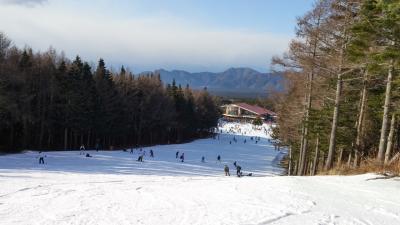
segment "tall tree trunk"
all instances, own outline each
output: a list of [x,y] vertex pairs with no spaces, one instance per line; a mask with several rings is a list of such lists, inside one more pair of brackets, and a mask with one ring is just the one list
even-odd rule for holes
[[288,171],[288,176],[291,176],[292,174],[292,148],[293,147],[289,146],[289,156]]
[[354,162],[353,166],[357,168],[359,164],[359,160],[361,149],[361,143],[363,132],[363,127],[365,111],[367,98],[367,93],[368,75],[368,71],[369,70],[365,69],[363,77],[363,87],[361,93],[359,112],[358,118],[356,126],[356,133],[357,131],[356,139],[355,144],[356,142],[354,158]]
[[[336,147],[336,135],[338,122],[339,112],[340,101],[343,83],[342,82],[342,69],[344,62],[344,57],[345,43],[342,43],[339,56],[340,58],[340,63],[338,69],[337,80],[337,84],[335,98],[334,111],[333,115],[331,131],[329,143],[329,147],[327,159],[325,166],[325,170],[328,170],[332,168],[333,164],[334,155]],[[346,30],[344,32],[346,35]]]
[[91,132],[90,128],[88,131],[87,138],[87,142],[86,145],[88,149],[90,145]]
[[[80,133],[80,145],[83,145],[84,143],[84,136],[82,130]],[[86,147],[87,147],[87,146],[86,145]]]
[[[302,160],[303,152],[304,148],[303,147],[305,137],[304,135],[304,131],[305,125],[303,122],[302,129],[300,144],[299,155],[298,160],[296,166],[296,170],[295,174],[299,176],[302,175],[297,168],[299,168],[299,165],[302,164]],[[305,109],[306,111],[306,108]]]
[[387,80],[385,98],[384,107],[383,118],[382,122],[380,138],[379,147],[377,158],[377,159],[382,165],[384,162],[385,146],[387,131],[388,117],[391,101],[391,90],[393,75],[394,62],[392,58],[389,66]]
[[310,71],[308,75],[308,89],[306,95],[306,101],[305,114],[302,133],[301,142],[300,154],[299,161],[299,167],[297,173],[297,175],[304,175],[306,168],[306,160],[308,144],[308,130],[309,114],[312,104],[312,93],[313,89],[314,71],[314,61],[316,57],[317,48],[319,41],[319,35],[320,37],[319,29],[321,17],[318,17],[317,23],[316,25],[317,29],[315,33],[315,36],[311,37],[312,51],[312,64],[310,67]]
[[15,136],[14,132],[15,133],[14,129],[14,125],[12,123],[11,126],[10,130],[9,143],[9,147],[10,149],[14,149],[14,134]]
[[334,109],[332,124],[331,133],[330,137],[328,155],[327,160],[325,166],[325,170],[327,170],[331,169],[333,165],[333,161],[336,145],[336,134],[338,121],[339,111],[340,100],[342,87],[342,76],[341,72],[339,72],[337,78],[337,82],[336,93]]
[[307,99],[305,116],[304,127],[303,141],[301,154],[300,158],[299,173],[298,175],[303,175],[306,173],[305,160],[306,162],[308,143],[308,131],[309,113],[311,108],[312,100],[312,86],[314,74],[313,71],[311,71],[308,78],[308,92]]
[[348,158],[347,167],[350,167],[351,166],[352,154],[350,151]]
[[342,163],[343,154],[344,148],[342,147],[340,147],[340,151],[337,164],[337,167],[340,167]]
[[393,140],[395,125],[395,113],[392,113],[391,123],[390,128],[389,135],[388,137],[386,150],[385,154],[385,158],[384,163],[387,164],[389,162],[392,148]]
[[52,138],[52,130],[50,127],[48,130],[47,146],[47,148],[51,148]]
[[64,131],[64,150],[67,150],[68,148],[68,128],[65,128]]
[[311,175],[314,176],[316,173],[318,165],[319,153],[319,134],[317,135],[316,144],[315,153],[314,158],[313,167]]

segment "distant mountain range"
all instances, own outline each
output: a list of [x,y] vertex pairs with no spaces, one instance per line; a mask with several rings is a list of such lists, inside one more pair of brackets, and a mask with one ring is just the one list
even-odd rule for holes
[[172,83],[173,79],[175,79],[177,85],[180,84],[183,88],[188,84],[193,89],[202,89],[206,87],[208,91],[214,94],[225,97],[265,97],[270,89],[283,90],[283,75],[280,73],[262,73],[250,68],[231,68],[223,72],[218,73],[206,72],[192,73],[180,70],[175,70],[169,71],[161,69],[156,72],[160,72],[161,78],[164,83]]

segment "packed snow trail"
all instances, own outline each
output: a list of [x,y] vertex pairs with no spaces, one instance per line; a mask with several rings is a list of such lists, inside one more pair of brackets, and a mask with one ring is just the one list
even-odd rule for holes
[[[223,133],[215,138],[205,139],[179,145],[167,145],[142,148],[147,154],[143,163],[135,161],[141,153],[137,150],[132,154],[122,151],[86,151],[92,155],[89,159],[77,151],[45,152],[45,165],[38,165],[38,152],[29,152],[0,156],[0,224],[45,224],[146,224],[150,225],[169,224],[229,225],[242,224],[294,224],[379,225],[400,224],[400,180],[366,180],[376,175],[369,174],[358,176],[293,177],[279,176],[284,170],[277,165],[286,152],[276,150],[269,139],[270,129],[253,129],[252,125],[224,123],[221,128]],[[232,164],[236,160],[246,173],[251,171],[256,176],[237,178]],[[175,157],[176,151],[185,153],[185,162],[181,163]],[[223,168],[226,163],[231,169],[231,177],[224,176]],[[150,149],[154,150],[155,158],[151,159],[148,154]],[[261,141],[251,140],[250,136],[259,136]],[[206,157],[206,163],[201,162],[202,155]],[[216,160],[219,154],[222,158],[221,163]]]
[[155,224],[183,224],[213,225],[224,224],[282,224],[371,225],[400,225],[400,180],[366,180],[374,175],[341,177],[337,176],[317,177],[246,177],[240,178],[234,177],[152,176],[115,174],[92,174],[30,171],[22,173],[16,172],[0,173],[0,224],[36,224],[40,225],[79,224]]
[[[278,165],[286,153],[285,150],[276,151],[273,144],[268,138],[260,138],[260,141],[252,140],[247,136],[243,136],[235,134],[226,134],[224,131],[221,135],[219,132],[215,138],[197,140],[190,143],[169,145],[164,145],[142,148],[142,152],[135,148],[133,154],[130,154],[130,149],[115,151],[84,151],[93,157],[88,158],[84,155],[80,155],[80,151],[63,151],[43,152],[46,165],[38,165],[39,156],[38,152],[28,151],[22,154],[13,154],[0,157],[0,172],[15,171],[15,170],[24,171],[51,171],[85,173],[125,174],[169,176],[220,176],[224,174],[223,169],[224,165],[228,165],[233,175],[235,169],[233,165],[235,161],[242,167],[244,173],[252,173],[256,176],[263,176],[280,175],[285,171]],[[185,160],[183,163],[174,156],[178,150],[180,155],[185,152]],[[137,161],[138,157],[144,153],[146,152],[143,163]],[[150,150],[154,151],[154,158],[150,158]],[[217,161],[217,155],[221,155],[221,162]],[[205,158],[205,162],[200,162],[203,155]]]

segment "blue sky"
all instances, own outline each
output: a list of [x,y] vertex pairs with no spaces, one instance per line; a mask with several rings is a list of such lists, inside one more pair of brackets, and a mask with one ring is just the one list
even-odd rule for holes
[[99,57],[103,57],[108,65],[116,68],[123,64],[135,72],[162,68],[169,69],[182,69],[190,71],[221,71],[231,67],[249,67],[262,71],[268,71],[271,56],[282,54],[287,48],[290,39],[294,37],[294,29],[297,17],[302,15],[312,7],[313,0],[118,0],[100,0],[96,1],[86,0],[0,0],[0,30],[6,33],[19,46],[29,45],[35,49],[45,51],[50,45],[59,50],[63,50],[69,58],[77,54],[89,61],[96,62]]

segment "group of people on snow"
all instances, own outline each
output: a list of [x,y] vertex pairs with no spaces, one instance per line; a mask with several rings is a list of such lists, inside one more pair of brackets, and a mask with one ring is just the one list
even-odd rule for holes
[[[241,166],[237,165],[237,164],[236,160],[233,164],[236,169],[236,175],[239,177],[243,176],[243,174],[241,170],[242,170]],[[230,170],[227,164],[226,166],[225,164],[224,168],[225,176],[230,176]],[[252,176],[252,173],[249,173],[248,176]]]
[[[146,151],[141,148],[138,151],[139,157],[138,155],[137,161],[139,162],[143,162],[143,160],[146,155]],[[176,150],[175,157],[178,161],[178,157],[181,163],[183,163],[185,159],[185,154],[183,151],[180,155],[180,152]],[[239,178],[243,175],[241,171],[241,166],[237,165],[237,164],[236,160],[233,164],[236,169],[236,174]],[[82,144],[79,149],[80,149],[80,155],[85,155],[85,157],[93,157],[88,153],[85,154],[86,147]],[[45,164],[44,158],[47,156],[45,155],[40,151],[38,156],[39,160],[39,164]],[[230,173],[228,165],[224,165],[224,168],[225,176],[230,176]],[[150,148],[149,154],[151,158],[154,158],[154,151]],[[217,162],[221,163],[221,155],[217,155]],[[201,156],[201,162],[205,164],[205,156]],[[132,148],[131,147],[130,152],[132,154],[134,153],[134,149]],[[124,152],[127,152],[127,149],[123,149]],[[234,140],[237,141],[235,137],[234,136]],[[96,150],[98,151],[98,149],[96,146]],[[251,176],[251,173],[248,175]],[[250,139],[253,140],[253,138]],[[246,144],[246,139],[245,142]]]

